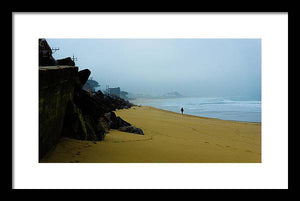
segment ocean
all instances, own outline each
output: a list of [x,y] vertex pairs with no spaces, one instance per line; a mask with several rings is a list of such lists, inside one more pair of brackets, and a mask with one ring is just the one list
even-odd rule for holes
[[261,122],[261,101],[255,100],[240,99],[228,98],[214,98],[187,97],[183,98],[161,99],[140,99],[129,101],[137,105],[151,106],[162,109],[179,113],[182,106],[184,109],[184,114],[187,114],[204,117],[215,118],[226,120],[242,121],[247,122]]

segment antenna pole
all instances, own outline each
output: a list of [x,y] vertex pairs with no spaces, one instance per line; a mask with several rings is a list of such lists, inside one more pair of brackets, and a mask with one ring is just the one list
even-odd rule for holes
[[72,59],[74,62],[77,61],[77,57],[74,57],[74,53]]
[[53,54],[60,49],[58,48],[51,48],[52,50],[52,54]]

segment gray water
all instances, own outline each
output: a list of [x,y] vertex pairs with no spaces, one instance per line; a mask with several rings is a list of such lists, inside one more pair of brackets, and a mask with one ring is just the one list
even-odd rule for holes
[[184,98],[160,99],[136,100],[129,101],[135,104],[140,105],[151,106],[162,109],[179,113],[182,106],[184,109],[184,113],[187,114],[204,117],[215,118],[226,120],[242,121],[249,122],[261,122],[261,101],[257,100],[253,100],[228,98],[209,98],[189,97]]

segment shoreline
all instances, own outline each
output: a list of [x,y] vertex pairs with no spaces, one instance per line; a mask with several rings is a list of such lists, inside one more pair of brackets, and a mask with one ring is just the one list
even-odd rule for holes
[[[180,112],[176,112],[169,110],[149,105],[141,105],[141,103],[154,101],[158,100],[162,100],[162,99],[166,100],[175,99],[173,98],[139,98],[134,100],[138,101],[137,102],[136,104],[135,101],[128,101],[131,103],[139,107],[140,106],[156,108],[157,109],[166,111],[171,112],[173,112],[177,114],[181,114]],[[244,121],[234,120],[224,119],[213,117],[207,117],[191,114],[185,114],[183,115],[188,115],[203,118],[216,119],[220,120],[229,121],[239,122],[252,123],[260,123],[261,125],[261,121]],[[194,98],[192,97],[182,97],[178,98],[174,98],[176,99],[187,98]]]
[[[217,120],[224,121],[235,122],[246,123],[257,124],[261,124],[261,122],[257,122],[245,121],[229,120],[222,119],[210,117],[199,116],[190,114],[183,114],[183,115],[189,116],[197,118],[206,119]],[[182,115],[181,113],[179,113],[172,111],[164,109],[159,108],[152,106],[143,105],[141,106],[134,106],[137,107],[148,107],[154,109],[163,111],[172,113]]]
[[91,141],[84,141],[66,138],[62,138],[55,148],[42,162],[54,163],[58,162],[101,163],[261,163],[261,123],[225,120],[214,118],[201,117],[192,115],[182,114],[149,106],[133,106],[135,107],[115,111],[116,114],[125,120],[130,122],[135,126],[140,128],[144,131],[144,135],[135,134],[122,132],[117,130],[111,130],[106,136],[104,141],[99,141],[95,143]]

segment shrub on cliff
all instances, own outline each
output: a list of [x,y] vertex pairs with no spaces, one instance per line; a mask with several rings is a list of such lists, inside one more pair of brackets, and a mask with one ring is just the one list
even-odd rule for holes
[[91,90],[89,91],[95,92],[97,87],[100,87],[99,83],[97,81],[90,79],[89,78],[85,84],[84,84],[82,88],[86,90]]

